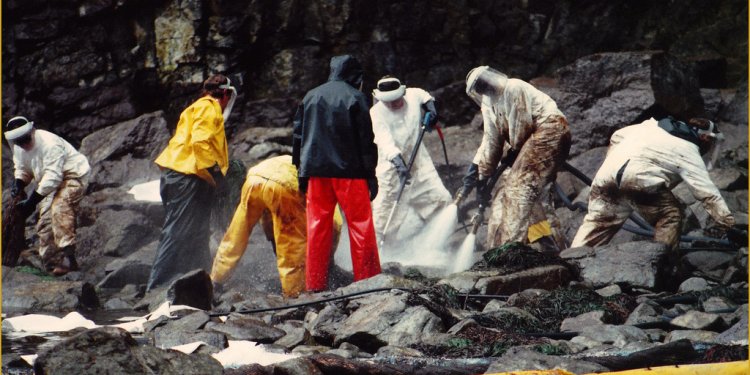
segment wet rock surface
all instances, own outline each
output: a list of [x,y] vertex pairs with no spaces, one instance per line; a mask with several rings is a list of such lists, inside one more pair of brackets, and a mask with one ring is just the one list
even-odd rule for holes
[[[111,313],[139,316],[156,310],[164,301],[201,308],[152,319],[131,335],[114,328],[80,329],[52,338],[3,334],[3,370],[31,371],[18,354],[38,354],[37,373],[99,373],[108,370],[125,373],[223,373],[214,356],[236,340],[260,341],[269,352],[299,355],[286,361],[222,369],[226,374],[462,374],[557,367],[580,372],[624,369],[665,364],[747,359],[747,246],[728,247],[709,241],[683,242],[675,255],[645,237],[621,231],[607,247],[566,249],[558,255],[521,247],[485,249],[486,225],[480,228],[474,267],[454,274],[431,267],[388,265],[385,273],[350,285],[351,273],[342,263],[331,291],[292,299],[282,299],[274,252],[259,227],[254,229],[244,258],[221,291],[214,291],[206,272],[195,271],[171,286],[146,294],[144,285],[157,247],[164,211],[160,202],[136,201],[128,191],[137,184],[158,179],[160,172],[153,161],[169,139],[181,110],[193,100],[206,73],[229,73],[241,93],[227,127],[231,157],[251,166],[263,158],[291,151],[291,119],[303,93],[326,79],[330,55],[346,50],[359,56],[365,68],[364,92],[369,92],[382,74],[396,74],[409,85],[426,88],[437,98],[450,165],[445,162],[440,138],[428,133],[424,142],[448,191],[456,192],[481,140],[482,125],[476,105],[464,95],[466,71],[484,63],[531,82],[554,99],[568,118],[574,136],[569,163],[592,178],[605,156],[610,133],[651,116],[704,114],[717,122],[726,138],[717,167],[709,173],[742,227],[747,225],[747,35],[746,4],[736,0],[724,2],[686,1],[679,5],[620,1],[580,4],[567,1],[520,2],[496,7],[492,2],[297,2],[120,2],[52,3],[4,1],[2,121],[21,113],[69,140],[87,156],[92,166],[92,182],[80,208],[77,254],[82,270],[56,279],[40,271],[32,220],[27,221],[28,248],[18,268],[3,267],[3,312],[11,316],[33,313],[63,314],[75,310],[97,317]],[[685,206],[684,232],[700,237],[711,220],[684,183],[673,190]],[[567,199],[586,204],[589,189],[569,172],[560,172],[556,179]],[[567,210],[557,198],[554,204],[567,240],[572,239],[586,212]],[[275,311],[252,312],[376,289],[380,292]],[[7,147],[2,148],[4,199],[12,179],[12,159]],[[163,349],[196,341],[206,343],[189,355]],[[473,193],[458,210],[466,222],[477,209]],[[210,248],[215,251],[223,232],[220,227],[213,232]],[[466,233],[460,230],[451,236],[451,243],[461,243]],[[344,244],[336,255],[350,251]]]

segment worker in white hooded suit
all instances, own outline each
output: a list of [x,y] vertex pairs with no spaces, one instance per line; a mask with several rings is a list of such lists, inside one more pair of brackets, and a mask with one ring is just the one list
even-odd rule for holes
[[375,227],[377,235],[381,239],[390,213],[396,201],[401,182],[406,179],[408,181],[393,217],[388,225],[388,242],[406,240],[418,234],[432,216],[451,203],[451,196],[443,184],[424,145],[420,145],[410,171],[406,165],[412,154],[420,132],[423,112],[430,112],[429,130],[437,124],[437,112],[433,97],[427,92],[418,88],[407,88],[395,77],[387,76],[380,80],[373,94],[377,102],[370,110],[375,139],[378,149],[378,159],[376,174],[380,192],[372,204]]

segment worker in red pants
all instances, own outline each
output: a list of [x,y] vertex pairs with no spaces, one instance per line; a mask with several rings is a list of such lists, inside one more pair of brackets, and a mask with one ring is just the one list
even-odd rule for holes
[[357,59],[348,54],[331,58],[329,80],[306,94],[297,111],[294,122],[293,149],[293,163],[297,166],[300,191],[306,192],[308,242],[307,240],[306,289],[314,293],[326,289],[330,259],[333,215],[336,202],[340,205],[346,218],[348,226],[354,280],[358,281],[378,274],[381,270],[370,202],[377,194],[377,182],[375,171],[378,157],[367,98],[361,91],[363,71]]

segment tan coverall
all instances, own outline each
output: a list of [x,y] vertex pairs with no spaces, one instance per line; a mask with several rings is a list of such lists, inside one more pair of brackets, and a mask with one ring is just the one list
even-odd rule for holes
[[[555,102],[547,95],[522,80],[508,79],[501,96],[493,103],[482,104],[482,112],[484,120],[484,133],[482,142],[473,161],[479,168],[480,179],[486,179],[493,174],[503,154],[504,143],[508,143],[513,151],[518,152],[515,162],[503,180],[503,187],[498,198],[493,201],[488,228],[489,247],[499,246],[510,241],[527,242],[532,208],[539,203],[540,197],[545,186],[553,181],[560,166],[567,157],[570,146],[570,133],[566,118],[559,110]],[[553,233],[557,222],[553,212],[547,212],[548,219],[553,226]],[[555,240],[560,247],[564,241],[557,235]]]
[[34,146],[32,150],[26,151],[17,145],[13,145],[14,177],[28,183],[33,180],[37,185],[36,191],[45,198],[39,203],[39,220],[36,227],[39,238],[39,255],[49,269],[62,263],[64,255],[62,249],[74,245],[76,241],[76,219],[80,203],[87,189],[90,169],[87,158],[76,150],[62,138],[50,132],[37,128],[34,132]]
[[682,204],[670,190],[684,180],[695,197],[700,200],[711,217],[720,225],[730,228],[734,223],[734,219],[718,189],[711,180],[697,145],[674,136],[659,127],[657,121],[652,118],[640,124],[629,126],[619,130],[612,135],[608,155],[593,180],[589,201],[588,212],[573,241],[572,246],[598,246],[608,243],[635,209],[655,228],[654,240],[666,244],[672,248],[677,247],[683,218]]
[[[270,213],[278,267],[283,294],[289,297],[296,296],[305,289],[305,260],[307,236],[306,231],[307,222],[305,204],[305,198],[299,193],[297,171],[290,156],[280,156],[268,159],[249,169],[246,180],[243,186],[240,201],[232,220],[219,246],[211,272],[211,277],[214,282],[222,283],[227,279],[245,252],[252,229],[263,216],[265,212]],[[342,220],[337,209],[334,218],[334,235],[333,248],[337,246]],[[262,223],[265,231],[269,229],[268,223]]]

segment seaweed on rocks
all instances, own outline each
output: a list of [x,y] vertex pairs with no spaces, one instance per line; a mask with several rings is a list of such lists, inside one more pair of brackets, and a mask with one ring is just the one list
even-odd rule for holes
[[449,339],[443,345],[433,345],[421,343],[410,346],[420,351],[426,355],[431,357],[464,358],[495,357],[501,356],[511,347],[522,345],[542,345],[546,340],[530,337],[509,332],[502,332],[479,326],[468,327],[457,335],[457,337]]
[[632,298],[614,296],[607,298],[601,296],[592,290],[578,287],[565,287],[553,290],[548,295],[520,299],[513,305],[530,313],[539,319],[540,323],[539,327],[541,331],[557,332],[563,319],[574,317],[584,313],[600,310],[605,312],[604,317],[605,323],[620,324],[626,320],[629,313],[633,310],[635,303]]
[[483,255],[483,259],[474,265],[471,270],[476,271],[490,269],[500,269],[502,274],[507,274],[531,268],[549,265],[562,265],[572,269],[570,271],[576,271],[572,266],[554,254],[540,252],[519,242],[509,242],[501,246],[490,249]]
[[425,276],[416,268],[412,267],[408,267],[405,271],[403,275],[405,279],[416,281],[428,286],[434,285],[439,279],[433,278],[429,278]]
[[503,314],[480,314],[472,316],[475,321],[482,326],[507,332],[530,333],[540,332],[545,330],[545,326],[541,324],[539,320],[534,319],[530,319],[521,315],[512,313],[507,313]]
[[748,358],[748,345],[722,345],[718,344],[707,349],[699,363],[708,363],[727,362],[747,360]]

